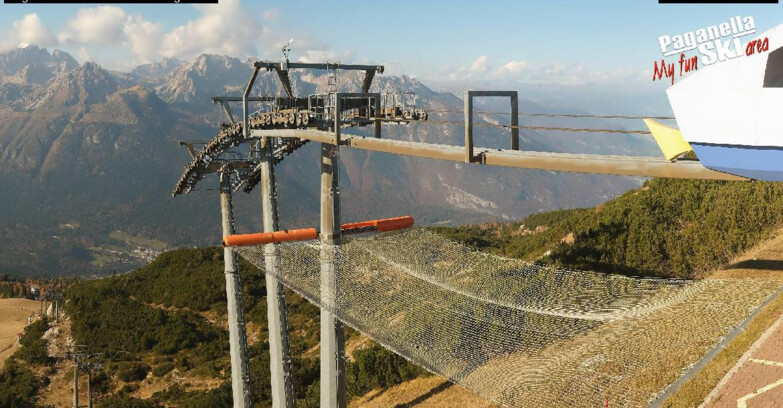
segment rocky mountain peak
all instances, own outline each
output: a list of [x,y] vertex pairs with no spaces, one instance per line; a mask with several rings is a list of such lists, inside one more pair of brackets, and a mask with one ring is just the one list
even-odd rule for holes
[[133,69],[130,74],[140,78],[155,81],[162,80],[165,75],[185,64],[185,62],[175,57],[170,58],[164,58],[161,62],[141,65]]
[[33,45],[22,48],[16,48],[5,54],[0,54],[0,77],[10,77],[15,76],[28,66],[35,65],[47,69],[51,76],[77,68],[79,65],[77,61],[67,53],[57,50],[50,53],[46,49]]
[[53,78],[44,86],[37,89],[29,96],[27,108],[34,108],[47,106],[57,108],[65,106],[72,106],[80,103],[85,104],[91,104],[105,100],[107,96],[115,92],[118,88],[117,82],[110,73],[94,62],[85,62],[82,66],[70,71],[60,74]]

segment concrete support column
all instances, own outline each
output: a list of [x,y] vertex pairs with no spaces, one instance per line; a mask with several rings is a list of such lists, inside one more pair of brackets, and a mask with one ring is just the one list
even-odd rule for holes
[[323,306],[320,312],[320,407],[325,408],[347,408],[347,401],[345,384],[344,349],[344,329],[342,324],[333,313],[337,304],[339,262],[337,249],[341,242],[337,157],[338,147],[321,142],[321,211],[320,230],[322,243],[321,250],[321,299]]
[[[287,330],[287,314],[284,287],[275,277],[280,268],[280,258],[276,244],[267,244],[264,249],[265,258],[267,299],[272,402],[273,408],[290,408],[294,407],[293,379],[291,373],[291,362],[289,336]],[[263,225],[265,232],[279,231],[279,224],[274,167],[273,163],[271,138],[267,140],[261,152],[261,180],[260,184],[262,200]]]
[[[224,247],[224,256],[228,317],[233,401],[235,408],[250,408],[251,404],[249,385],[249,376],[246,335],[244,318],[241,279],[239,274],[236,254],[232,247]],[[220,189],[222,224],[223,236],[234,235],[233,211],[230,178],[230,172],[220,171]]]

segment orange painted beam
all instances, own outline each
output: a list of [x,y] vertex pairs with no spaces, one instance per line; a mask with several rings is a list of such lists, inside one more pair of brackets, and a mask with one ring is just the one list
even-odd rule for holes
[[223,242],[224,246],[241,246],[258,245],[282,242],[292,241],[315,240],[318,236],[318,231],[314,228],[308,228],[306,229],[288,230],[271,232],[247,234],[239,234],[227,236],[223,238]]
[[[247,234],[239,234],[227,236],[223,238],[223,246],[239,246],[260,245],[274,243],[293,241],[313,240],[318,238],[318,231],[314,228],[308,228],[306,229],[288,230],[271,232]],[[403,216],[392,218],[352,223],[341,224],[341,232],[347,234],[374,231],[382,232],[408,228],[414,225],[414,219],[410,216]]]
[[354,230],[369,228],[381,232],[407,228],[413,226],[414,222],[413,217],[409,216],[403,216],[392,218],[352,223],[350,223],[341,225],[341,231],[349,233]]

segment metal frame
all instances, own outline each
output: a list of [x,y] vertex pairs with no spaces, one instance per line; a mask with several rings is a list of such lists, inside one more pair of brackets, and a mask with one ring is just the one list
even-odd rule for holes
[[473,98],[478,97],[509,97],[511,108],[511,130],[510,149],[514,151],[519,150],[518,106],[518,95],[517,91],[465,91],[464,96],[465,147],[465,156],[464,161],[467,163],[478,162],[482,162],[482,154],[474,155],[473,131]]
[[[534,152],[481,148],[473,148],[483,160],[475,163],[496,166],[556,171],[646,177],[748,181],[745,178],[708,169],[696,160],[683,160],[671,162],[663,158],[651,157]],[[340,145],[366,150],[458,162],[465,162],[465,148],[458,146],[386,139],[370,138],[342,133]],[[272,134],[282,137],[296,137],[324,143],[334,144],[334,138],[331,132],[297,129],[288,130],[251,130],[250,138],[264,137]]]
[[[242,102],[243,143],[255,137],[261,141],[253,144],[245,167],[259,172],[262,194],[264,231],[279,231],[276,199],[274,169],[275,159],[273,141],[277,138],[292,138],[320,142],[321,194],[321,288],[323,305],[321,311],[321,338],[320,403],[322,407],[341,408],[346,406],[344,346],[344,328],[334,314],[338,283],[337,247],[341,244],[338,163],[339,146],[410,156],[459,162],[542,170],[631,176],[729,180],[748,180],[740,177],[707,169],[695,160],[670,161],[660,158],[536,152],[519,151],[518,95],[516,91],[465,91],[464,107],[465,145],[459,146],[381,139],[381,93],[368,93],[376,73],[383,73],[384,66],[329,63],[291,63],[284,48],[285,62],[258,61],[254,63],[252,75],[242,96],[220,96],[211,98],[213,103],[220,103],[230,122],[236,123],[229,103]],[[323,118],[316,129],[250,129],[248,103],[278,101],[286,97],[249,97],[260,68],[276,72],[289,98],[294,98],[289,78],[290,69],[362,70],[366,72],[361,93],[339,93],[335,89],[325,94]],[[293,407],[294,400],[283,286],[270,274],[266,273],[273,407]],[[242,308],[241,288],[234,249],[227,247],[224,255],[226,259],[226,288],[229,301],[229,320],[231,348],[232,383],[235,407],[250,406],[250,397],[248,388],[246,339]],[[474,97],[508,97],[510,101],[510,149],[475,148],[473,136],[473,102]],[[342,127],[358,124],[356,120],[343,121],[341,110],[345,98],[368,98],[368,118],[360,117],[358,123],[363,126],[374,123],[374,138],[343,133]],[[214,160],[197,169],[200,173],[220,171],[224,235],[233,235],[230,176],[225,163]],[[265,262],[272,272],[280,261],[273,243],[265,246]],[[183,179],[190,184],[192,170],[187,168]],[[370,101],[374,97],[375,115],[369,115]],[[173,194],[181,194],[180,182]],[[192,156],[196,150],[186,144]],[[221,154],[210,151],[208,158]],[[329,116],[327,107],[335,110]],[[184,192],[193,187],[188,183]]]
[[370,98],[374,100],[375,117],[371,118],[375,123],[374,128],[374,134],[375,138],[381,138],[381,120],[378,116],[380,112],[381,102],[381,93],[341,93],[337,92],[335,95],[335,110],[334,119],[335,123],[334,130],[334,137],[332,145],[341,145],[341,134],[342,120],[340,115],[342,104],[342,100],[346,98]]
[[286,55],[286,59],[282,62],[258,61],[254,63],[255,71],[264,68],[268,71],[274,70],[278,75],[281,82],[289,97],[293,97],[293,92],[290,83],[288,73],[290,69],[298,69],[341,70],[362,70],[366,72],[365,78],[362,87],[362,92],[368,92],[373,79],[376,72],[382,74],[384,71],[384,66],[380,65],[364,65],[332,63],[308,63],[290,62]]
[[279,69],[283,71],[287,71],[291,69],[314,69],[325,70],[329,69],[352,70],[360,70],[376,72],[382,74],[384,71],[384,65],[341,64],[337,62],[333,63],[311,63],[291,62],[287,61],[282,62],[258,61],[253,64],[256,69],[266,68],[269,71]]

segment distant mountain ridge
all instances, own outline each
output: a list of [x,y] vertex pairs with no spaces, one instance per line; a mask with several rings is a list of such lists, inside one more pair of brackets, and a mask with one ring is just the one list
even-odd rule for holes
[[[135,267],[145,262],[140,254],[154,247],[214,244],[219,236],[217,193],[205,191],[168,201],[168,193],[189,159],[178,140],[205,141],[215,137],[218,123],[226,121],[221,109],[210,102],[209,96],[240,93],[251,73],[250,62],[226,56],[202,55],[191,62],[172,60],[140,66],[128,73],[111,72],[90,61],[80,65],[68,54],[30,46],[0,56],[0,188],[12,193],[0,202],[0,271],[24,275],[104,273]],[[515,219],[543,209],[593,205],[639,184],[635,179],[481,167],[341,149],[343,220],[351,221],[410,213],[421,223],[458,223],[497,219]],[[278,166],[283,227],[313,226],[318,215],[317,145],[310,144]],[[603,145],[568,134],[541,135],[527,131],[520,144],[526,150],[626,153],[652,152],[655,146],[642,138],[614,139]],[[459,111],[463,102],[451,94],[435,92],[414,78],[386,74],[377,76],[372,91],[416,91],[420,105],[432,110]],[[384,127],[384,137],[459,145],[463,136],[460,126],[432,124]],[[239,230],[252,231],[260,226],[258,193],[237,195]],[[291,75],[293,91],[303,95],[327,89],[326,75],[299,70]],[[259,95],[284,95],[276,74],[261,72],[253,93]],[[477,137],[480,145],[501,147],[507,143],[507,131],[491,128]],[[339,89],[351,92],[360,90],[363,73],[340,72]],[[431,114],[432,120],[459,120],[459,114]],[[533,102],[522,100],[523,110],[545,110]],[[215,188],[214,179],[200,182],[200,189]]]

